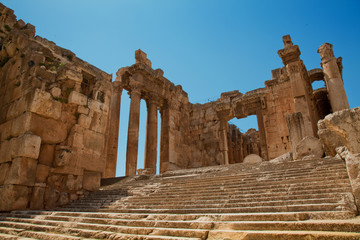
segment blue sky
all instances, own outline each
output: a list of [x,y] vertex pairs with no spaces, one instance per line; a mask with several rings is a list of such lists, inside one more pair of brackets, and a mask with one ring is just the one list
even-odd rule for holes
[[[237,0],[108,0],[64,0],[60,1],[38,0],[0,0],[0,2],[14,10],[17,17],[36,26],[36,34],[53,41],[58,45],[72,51],[80,58],[115,76],[117,68],[134,64],[134,51],[139,48],[147,53],[155,68],[163,69],[165,77],[176,84],[180,84],[189,95],[190,101],[203,103],[218,98],[221,92],[236,90],[244,93],[251,90],[264,87],[264,81],[271,79],[271,70],[284,66],[276,52],[283,47],[282,36],[290,33],[294,44],[298,44],[302,53],[301,57],[308,69],[320,68],[320,57],[317,53],[317,48],[325,42],[333,44],[336,57],[343,57],[343,75],[345,87],[351,108],[360,106],[360,99],[359,95],[360,83],[358,75],[360,50],[360,1],[355,0],[333,1],[307,0],[303,1]],[[124,91],[122,98],[120,132],[118,175],[123,175],[127,133],[126,133],[129,103],[128,96]],[[255,117],[239,121],[233,120],[244,132],[251,127],[257,127]],[[139,169],[143,163],[144,134],[141,133],[139,151]],[[144,133],[146,117],[145,104],[142,103],[140,131]]]

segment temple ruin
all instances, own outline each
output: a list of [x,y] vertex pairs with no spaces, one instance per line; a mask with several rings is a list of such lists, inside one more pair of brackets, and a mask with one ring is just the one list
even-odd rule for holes
[[[272,71],[272,79],[265,81],[264,87],[243,94],[237,90],[221,93],[217,100],[203,104],[191,103],[185,90],[164,77],[164,70],[153,68],[147,54],[139,49],[135,53],[135,63],[131,66],[119,68],[114,83],[111,75],[80,59],[72,52],[62,48],[50,41],[35,35],[35,27],[16,18],[12,10],[0,4],[0,203],[0,211],[54,209],[82,199],[100,188],[101,180],[115,178],[118,144],[127,144],[126,161],[126,176],[132,180],[137,174],[140,103],[141,99],[146,100],[147,114],[144,169],[138,172],[147,179],[155,176],[158,151],[160,155],[160,176],[179,176],[188,171],[194,175],[202,172],[223,171],[230,178],[235,178],[228,165],[244,166],[241,173],[254,170],[246,165],[240,165],[248,155],[256,154],[262,167],[277,161],[291,161],[287,167],[291,168],[292,162],[301,166],[301,161],[312,161],[317,157],[319,163],[326,165],[326,158],[336,157],[347,164],[350,197],[345,200],[344,208],[353,218],[357,213],[356,206],[360,207],[359,167],[359,112],[358,108],[350,110],[342,79],[342,58],[334,56],[331,44],[325,43],[317,49],[321,59],[321,69],[307,69],[300,57],[301,53],[298,45],[294,45],[289,35],[283,37],[284,48],[277,52],[284,65]],[[126,91],[131,98],[127,138],[118,135],[121,103],[121,97]],[[252,129],[244,133],[228,122],[235,118],[240,119],[252,115],[257,117],[258,130]],[[315,81],[324,81],[326,87],[314,90],[311,85]],[[161,121],[160,136],[158,136],[158,121]],[[156,145],[160,137],[160,145]]]

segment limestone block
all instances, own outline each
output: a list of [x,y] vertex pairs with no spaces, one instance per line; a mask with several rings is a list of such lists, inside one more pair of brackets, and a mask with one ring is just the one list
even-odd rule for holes
[[88,98],[87,96],[80,93],[76,91],[72,91],[69,96],[68,101],[68,103],[72,103],[74,104],[81,105],[83,106],[88,104]]
[[106,130],[107,124],[107,115],[102,114],[97,112],[95,112],[92,118],[91,125],[90,124],[90,129],[96,132],[104,134]]
[[16,44],[12,42],[10,42],[5,48],[6,51],[10,58],[14,56],[17,50],[16,49]]
[[1,124],[0,125],[0,142],[5,140],[9,138],[11,135],[12,121],[8,121]]
[[55,154],[54,165],[56,167],[60,167],[68,165],[69,163],[72,151],[71,152],[71,147],[67,146],[56,146],[55,150]]
[[56,98],[61,96],[61,89],[57,87],[54,87],[50,89],[50,94],[51,92],[52,97]]
[[82,105],[78,106],[77,112],[81,114],[83,114],[88,115],[90,111],[90,110],[86,105],[84,106],[80,106]]
[[10,162],[12,160],[11,155],[12,141],[10,141],[4,140],[6,141],[0,142],[0,163]]
[[322,158],[324,153],[322,146],[322,145],[319,139],[311,136],[307,136],[300,141],[296,147],[296,151],[294,155],[294,158],[297,159],[302,159],[303,157],[312,155],[317,158]]
[[31,119],[29,129],[31,132],[41,137],[41,139],[43,143],[52,144],[60,143],[64,141],[66,139],[67,135],[67,130],[66,126],[63,122],[55,120],[50,118],[46,118],[39,116],[35,114],[31,114]]
[[53,161],[54,159],[54,155],[55,145],[46,144],[42,144],[40,149],[39,162],[41,164],[48,166],[52,166]]
[[16,117],[22,114],[28,110],[28,106],[31,100],[31,95],[30,93],[24,96],[12,103],[11,103],[7,112],[6,119],[8,120]]
[[31,113],[27,112],[25,113],[20,115],[12,120],[11,131],[11,136],[16,137],[23,134],[28,131],[30,130],[31,120]]
[[98,172],[84,171],[83,180],[83,189],[90,191],[94,191],[98,190],[100,186],[101,174],[102,173]]
[[81,189],[82,187],[83,180],[83,176],[81,175],[75,175],[69,174],[71,175],[67,175],[66,184],[67,189],[71,191],[77,191]]
[[39,210],[44,208],[44,201],[45,189],[47,189],[43,186],[34,186],[33,189],[30,201],[30,209],[37,209]]
[[84,146],[85,148],[101,154],[103,153],[105,142],[105,136],[102,134],[89,130],[85,130],[84,133]]
[[11,151],[11,155],[13,158],[18,157],[26,157],[36,159],[38,158],[40,152],[41,138],[38,136],[34,135],[30,133],[26,133],[16,138],[11,139],[11,146],[12,144]]
[[69,194],[65,192],[60,192],[59,198],[56,204],[58,205],[56,206],[62,206],[68,204],[70,200],[69,198]]
[[0,186],[0,211],[7,211],[19,209],[25,209],[27,206],[29,201],[30,195],[30,188],[25,186],[15,185],[7,185],[3,186]]
[[249,154],[251,155],[248,155],[244,158],[243,163],[255,164],[260,163],[265,160],[263,159],[258,155],[254,154]]
[[326,154],[333,157],[336,153],[335,148],[342,146],[346,146],[350,152],[355,153],[360,153],[360,107],[356,108],[343,110],[327,115],[324,119],[319,121],[318,124],[319,131],[318,132],[319,137],[324,147]]
[[100,101],[96,101],[92,99],[89,99],[88,105],[90,109],[91,110],[92,110],[99,113],[108,114],[108,112],[109,108],[107,104],[99,102]]
[[289,153],[286,153],[274,159],[270,160],[273,163],[279,163],[291,161],[293,160],[293,156],[292,152],[287,152]]
[[140,175],[151,175],[156,174],[156,173],[155,169],[149,168],[145,168],[143,169],[137,169],[137,174]]
[[47,187],[45,191],[44,197],[44,201],[45,209],[52,209],[56,207],[56,204],[59,198],[59,191],[51,187]]
[[347,170],[351,184],[353,194],[354,194],[356,204],[359,210],[360,206],[360,153],[352,154],[347,148],[343,146],[336,148],[336,153],[337,151],[338,156],[345,160]]
[[35,182],[38,183],[45,183],[49,174],[50,168],[49,166],[41,164],[38,164],[36,170]]
[[13,159],[11,166],[6,179],[5,180],[5,184],[13,184],[29,186],[33,186],[35,182],[36,170],[37,166],[37,162],[35,159],[21,157]]
[[67,69],[64,71],[62,71],[58,77],[58,81],[59,80],[67,79],[72,80],[76,82],[82,82],[82,76],[81,72],[77,71],[74,69]]
[[36,113],[42,116],[55,119],[59,119],[61,115],[61,109],[62,105],[60,102],[53,100],[50,93],[37,89],[35,89],[34,95],[32,100],[30,104],[29,110],[34,113]]
[[79,115],[78,124],[80,125],[84,128],[88,129],[88,127],[89,129],[92,121],[92,118],[86,115],[82,114]]
[[[58,174],[62,174],[69,175],[67,174],[78,175],[83,175],[83,168],[81,168],[81,163],[82,155],[80,150],[75,148],[71,147],[71,152],[68,157],[67,162],[64,166],[58,166],[56,167],[51,169],[51,173]],[[54,165],[55,167],[55,162]]]
[[4,163],[0,164],[0,186],[4,184],[5,180],[7,179],[7,175],[9,171],[10,167],[10,163]]
[[90,149],[85,149],[80,155],[80,166],[86,170],[93,171],[103,171],[105,168],[106,163],[105,159],[102,154],[94,151]]

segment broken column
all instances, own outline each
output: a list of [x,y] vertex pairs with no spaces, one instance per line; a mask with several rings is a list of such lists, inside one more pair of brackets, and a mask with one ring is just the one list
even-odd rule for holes
[[333,112],[345,109],[349,109],[349,105],[344,86],[341,71],[339,67],[338,62],[333,53],[332,44],[325,43],[319,47],[318,51],[321,57],[321,65],[323,69],[326,85],[331,106]]
[[139,128],[140,107],[141,93],[139,89],[133,86],[130,93],[130,98],[131,98],[129,118],[128,133],[127,147],[126,158],[126,176],[136,175],[137,163],[138,146]]
[[291,87],[294,99],[295,111],[301,113],[303,117],[305,136],[317,136],[317,120],[315,116],[314,108],[312,100],[312,88],[307,72],[306,68],[300,58],[301,53],[298,46],[293,44],[289,35],[285,35],[287,36],[283,36],[284,48],[278,51],[279,56],[281,57],[283,62],[285,66],[290,79]]

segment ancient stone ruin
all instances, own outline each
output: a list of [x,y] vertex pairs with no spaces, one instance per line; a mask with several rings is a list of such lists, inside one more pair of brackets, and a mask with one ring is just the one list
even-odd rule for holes
[[[0,237],[19,236],[32,238],[49,239],[47,232],[56,232],[61,239],[71,236],[110,239],[281,239],[274,233],[254,233],[253,238],[239,230],[255,230],[261,226],[238,221],[300,221],[309,219],[354,218],[360,205],[360,108],[350,109],[343,84],[341,59],[334,56],[331,44],[325,43],[317,49],[321,59],[321,68],[308,70],[300,58],[300,47],[293,44],[289,34],[283,37],[284,48],[277,52],[285,65],[272,71],[272,79],[265,81],[264,87],[243,94],[237,90],[219,94],[218,100],[202,104],[190,103],[187,94],[182,88],[165,78],[163,70],[154,69],[146,54],[140,50],[135,51],[135,65],[118,69],[114,83],[111,75],[78,58],[73,52],[62,48],[50,41],[35,35],[35,27],[16,18],[12,10],[0,4],[0,209]],[[342,221],[325,225],[301,222],[288,225],[284,222],[262,227],[272,230],[298,230],[299,239],[313,239],[299,233],[308,230],[332,232],[319,234],[317,239],[359,239],[360,223]],[[140,104],[141,98],[146,101],[147,119],[144,169],[137,170]],[[121,96],[125,89],[131,98],[127,141],[125,136],[118,136]],[[118,144],[127,144],[126,161],[126,178],[115,179]],[[251,115],[257,116],[258,130],[251,129],[244,133],[228,122],[234,118],[244,118]],[[326,88],[312,90],[313,81],[325,81]],[[160,175],[155,175],[158,150],[160,148]],[[57,212],[33,211],[57,208],[63,211]],[[78,221],[88,221],[97,225],[82,226]],[[133,227],[117,229],[113,226],[122,224]],[[56,220],[56,228],[35,226],[50,225]],[[161,135],[157,134],[158,121],[161,121]],[[108,221],[104,219],[119,218],[124,220]],[[174,201],[164,202],[168,195]],[[96,212],[109,212],[107,216]],[[66,225],[66,220],[75,223]],[[334,232],[344,232],[337,236]]]

